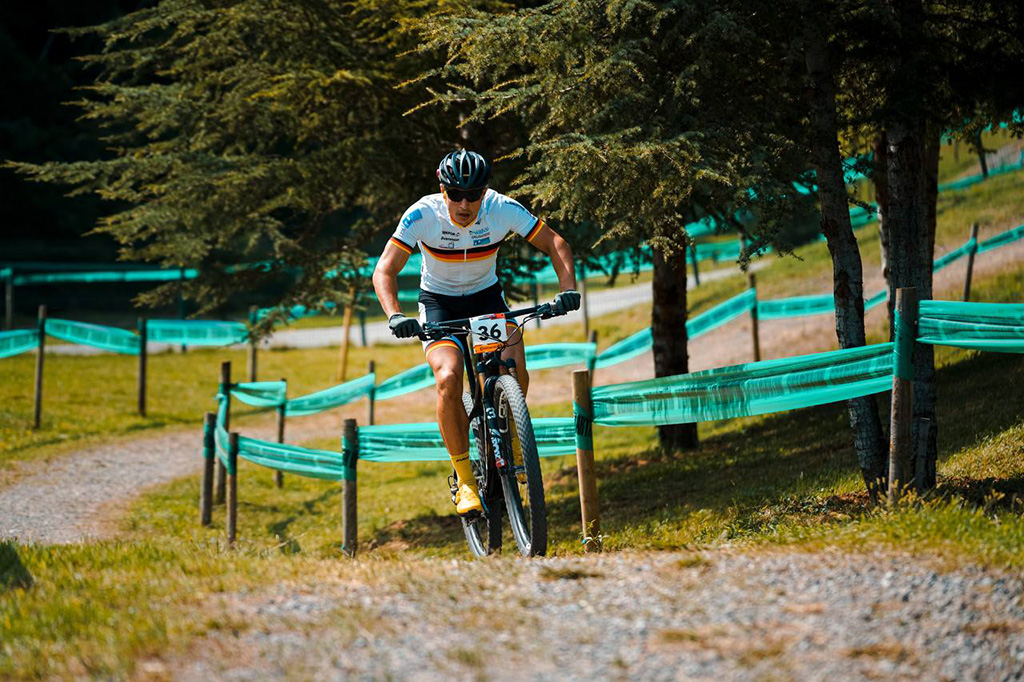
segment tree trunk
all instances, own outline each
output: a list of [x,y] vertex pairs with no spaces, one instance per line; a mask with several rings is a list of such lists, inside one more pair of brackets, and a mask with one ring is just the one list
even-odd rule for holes
[[[834,80],[824,27],[824,19],[813,5],[805,13],[805,57],[812,90],[812,104],[810,113],[812,156],[817,175],[821,214],[821,229],[826,238],[833,265],[836,332],[841,348],[865,346],[863,275],[861,258],[851,224],[838,144]],[[886,474],[885,440],[874,396],[868,396],[847,402],[856,453],[866,487],[873,500],[877,500],[884,489]]]
[[[925,468],[922,472],[914,469],[910,472],[925,491],[936,486],[937,446],[938,423],[935,415],[936,397],[934,354],[933,346],[919,343],[915,349],[914,360],[915,372],[912,444],[923,444],[925,452],[919,453],[912,460]],[[941,131],[935,129],[926,131],[924,155],[924,199],[926,203],[925,233],[920,239],[916,250],[915,281],[919,301],[933,299],[933,262],[937,216],[938,172],[941,147]],[[928,428],[926,438],[920,431]]]
[[889,281],[888,260],[889,237],[886,218],[888,206],[888,201],[886,165],[886,152],[887,148],[885,131],[883,131],[874,142],[873,149],[874,154],[872,178],[875,188],[881,255],[881,274],[887,286]]
[[[888,220],[889,224],[890,302],[895,300],[896,289],[914,286],[920,301],[932,298],[932,271],[939,149],[940,139],[938,131],[927,129],[925,112],[915,98],[906,96],[905,91],[920,80],[915,66],[922,57],[912,52],[923,29],[924,15],[920,1],[897,6],[895,20],[899,22],[903,37],[890,60],[890,91],[903,93],[903,101],[894,107],[887,129],[887,173],[889,201]],[[924,488],[934,487],[937,434],[935,414],[934,354],[930,345],[914,345],[914,429],[911,442],[924,444],[925,452],[911,460],[920,461],[925,470],[915,477]],[[929,418],[927,439],[919,439],[922,421]],[[895,330],[890,319],[890,334]]]
[[[652,335],[655,376],[660,377],[688,373],[688,356],[686,322],[687,318],[687,290],[686,251],[684,246],[676,254],[666,257],[658,248],[653,251],[653,280]],[[658,427],[660,443],[664,450],[671,451],[695,449],[698,445],[697,424],[681,424]]]

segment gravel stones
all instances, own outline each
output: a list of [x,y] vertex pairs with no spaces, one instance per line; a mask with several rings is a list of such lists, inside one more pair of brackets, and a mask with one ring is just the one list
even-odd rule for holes
[[[322,585],[311,591],[323,604],[310,610],[310,591],[275,595],[264,601],[239,603],[235,615],[260,625],[236,634],[215,633],[195,647],[200,654],[176,669],[176,676],[249,680],[279,674],[306,679],[391,679],[432,680],[459,677],[518,680],[571,679],[718,680],[797,679],[801,680],[876,679],[1020,680],[1024,669],[1024,617],[1020,578],[976,567],[937,572],[922,559],[903,556],[846,556],[835,552],[740,554],[729,551],[707,551],[696,562],[692,554],[623,554],[581,558],[461,562],[411,561],[408,566],[365,560],[347,568],[375,574],[372,581]],[[202,654],[230,649],[245,652],[245,663]]]

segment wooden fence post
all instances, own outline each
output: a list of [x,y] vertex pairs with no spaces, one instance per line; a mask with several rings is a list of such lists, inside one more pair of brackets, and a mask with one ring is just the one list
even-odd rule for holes
[[572,373],[575,428],[576,432],[576,450],[584,550],[588,552],[599,552],[603,546],[600,530],[599,511],[592,436],[593,420],[592,404],[590,392],[591,385],[589,373],[585,370],[577,370]]
[[146,318],[139,318],[137,323],[139,332],[139,353],[138,376],[138,414],[144,418],[146,415],[147,367],[148,353],[148,326]]
[[358,520],[357,511],[357,472],[358,450],[358,428],[356,419],[345,419],[344,424],[342,448],[345,471],[345,477],[343,481],[343,542],[342,549],[349,557],[354,557],[357,551],[358,541],[357,524]]
[[[277,407],[277,442],[283,444],[285,436],[286,409],[287,395],[287,386],[286,379],[282,377],[281,381],[286,383],[285,396],[285,401]],[[283,488],[283,472],[279,470],[275,470],[275,478],[276,488]]]
[[963,301],[969,301],[974,261],[977,250],[977,239],[979,228],[979,223],[973,222],[971,230],[971,235],[970,239],[974,242],[973,248],[969,251],[968,256],[964,287],[963,292]]
[[204,527],[211,525],[214,466],[216,458],[216,417],[214,413],[207,412],[204,416],[203,445],[204,465],[202,477],[200,496],[200,525]]
[[43,387],[43,378],[45,354],[46,327],[47,309],[45,305],[40,305],[38,311],[38,343],[35,376],[34,409],[34,417],[33,428],[38,430],[41,426],[42,399]]
[[[247,352],[247,371],[248,381],[253,382],[257,381],[258,368],[257,343],[256,339],[250,337]],[[249,310],[249,317],[250,325],[255,323],[257,315],[257,306],[251,306]]]
[[697,249],[694,243],[690,248],[693,273],[694,273],[695,287],[700,286],[700,275],[699,270]]
[[581,310],[583,315],[584,331],[584,338],[589,337],[590,327],[588,299],[587,274],[586,263],[580,263],[580,273],[581,277],[579,278],[581,298]]
[[750,308],[750,313],[752,328],[752,334],[753,356],[755,362],[761,361],[761,352],[759,340],[759,328],[758,313],[756,303],[756,281],[754,273],[750,272],[748,275],[748,285],[750,289],[755,291],[755,304]]
[[[368,425],[373,425],[375,422],[375,385],[370,387],[371,388],[368,394]],[[371,359],[368,362],[368,366],[367,370],[368,374],[375,374],[375,361]]]
[[237,464],[239,447],[238,442],[239,433],[233,431],[229,436],[228,467],[227,504],[227,537],[229,546],[235,542],[237,535]]
[[[226,397],[224,428],[230,432],[230,409],[231,371],[231,361],[221,363],[220,393]],[[224,463],[218,459],[216,466],[215,487],[215,492],[214,503],[219,505],[225,502],[227,472]]]
[[337,381],[342,382],[346,381],[347,369],[347,362],[349,346],[349,341],[355,295],[355,288],[350,290],[350,299],[345,308],[343,318],[343,328],[339,358],[339,364],[337,374]]
[[590,330],[589,342],[595,345],[595,350],[594,355],[590,357],[587,363],[587,370],[591,378],[592,383],[594,380],[594,375],[596,364],[596,358],[597,356],[596,347],[598,340],[598,334],[597,330]]
[[899,499],[907,482],[907,476],[913,450],[912,435],[913,413],[913,381],[914,377],[913,354],[916,338],[918,304],[916,290],[912,288],[901,288],[896,291],[895,314],[895,340],[893,363],[893,378],[890,437],[888,500],[890,504],[895,504]]

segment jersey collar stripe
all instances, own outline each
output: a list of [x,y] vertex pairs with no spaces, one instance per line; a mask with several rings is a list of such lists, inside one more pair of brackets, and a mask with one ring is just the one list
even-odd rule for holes
[[395,237],[391,237],[389,241],[395,246],[409,254],[412,254],[412,247],[406,244]]
[[544,226],[544,220],[538,219],[536,224],[527,235],[526,238],[527,241],[531,241],[538,235],[540,231]]

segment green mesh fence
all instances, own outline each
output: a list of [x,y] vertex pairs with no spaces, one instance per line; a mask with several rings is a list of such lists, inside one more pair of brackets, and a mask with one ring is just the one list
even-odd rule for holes
[[375,395],[376,400],[386,400],[434,385],[434,377],[428,364],[424,363],[387,379],[376,388]]
[[[750,310],[755,300],[755,290],[749,289],[740,294],[687,321],[687,338],[694,339],[730,321]],[[595,367],[599,369],[611,366],[639,356],[651,350],[653,341],[651,329],[648,327],[614,344],[596,357]]]
[[[359,428],[359,458],[369,461],[385,462],[436,461],[449,461],[449,456],[436,423],[415,423],[407,424],[368,426]],[[532,420],[539,455],[543,457],[563,456],[575,453],[575,430],[573,418],[541,418]],[[475,442],[471,439],[470,455],[476,457]]]
[[253,463],[272,469],[308,477],[336,481],[352,479],[354,473],[351,468],[345,465],[343,453],[306,448],[286,444],[282,444],[240,436],[239,441],[239,457]]
[[45,325],[45,330],[47,334],[70,342],[99,348],[117,353],[138,355],[140,348],[140,338],[133,332],[118,328],[54,318],[47,318]]
[[887,343],[858,348],[745,364],[682,375],[594,388],[592,395],[595,423],[612,426],[677,424],[763,414],[824,404],[885,391],[891,387],[893,343]]
[[229,445],[229,435],[225,427],[228,402],[228,397],[222,394],[218,394],[216,398],[218,405],[215,432],[215,442],[216,446],[215,451],[218,458],[231,475],[235,473],[230,463],[228,455]]
[[217,346],[230,345],[245,342],[248,337],[248,333],[245,324],[239,322],[192,320],[148,320],[147,325],[148,341],[193,346]]
[[830,313],[834,312],[834,298],[832,294],[803,296],[779,299],[758,301],[757,306],[759,320],[770,320]]
[[9,357],[32,350],[38,347],[39,343],[39,336],[37,330],[13,330],[9,331],[0,332],[0,358]]
[[1024,239],[1024,224],[1015,228],[1013,228],[980,243],[978,247],[978,253],[983,253],[987,251],[1002,247],[1019,240]]
[[[114,270],[108,271],[32,273],[14,276],[13,281],[16,286],[29,285],[68,283],[140,282],[157,282],[176,281],[183,278],[181,270]],[[184,279],[194,279],[198,274],[195,269],[185,269],[184,274]]]
[[965,257],[977,249],[978,243],[973,239],[969,239],[964,245],[942,256],[934,261],[933,266],[933,272],[938,272],[961,258]]
[[231,395],[242,402],[251,406],[263,408],[276,408],[285,402],[286,390],[286,381],[269,381],[267,382],[255,382],[239,383],[232,386]]
[[919,305],[918,342],[927,344],[951,346],[987,351],[1022,353],[1024,349],[1024,304],[1008,304],[938,301],[921,301]]
[[[964,178],[949,182],[940,184],[937,189],[940,192],[963,189],[982,182],[986,179],[985,175],[979,173]],[[990,169],[988,175],[989,178],[999,175],[1019,170],[1022,168],[1022,163],[1019,162],[1014,164],[1010,164]]]
[[537,370],[571,365],[588,363],[596,355],[596,343],[552,343],[526,347],[526,357],[527,367],[531,370]]
[[374,390],[375,374],[371,373],[360,378],[300,397],[288,400],[285,407],[287,416],[304,416],[314,414],[350,403],[370,394]]

